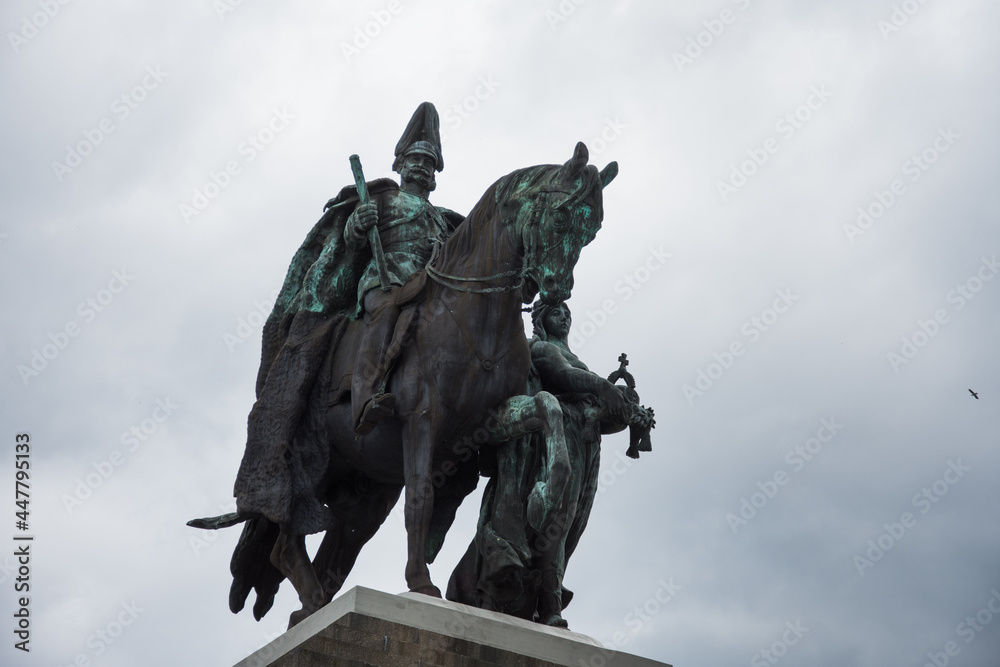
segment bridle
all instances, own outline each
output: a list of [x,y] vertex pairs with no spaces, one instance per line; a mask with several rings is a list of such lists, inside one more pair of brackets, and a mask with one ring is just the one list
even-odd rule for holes
[[[524,270],[513,270],[483,277],[464,277],[441,273],[429,263],[426,268],[429,277],[443,286],[454,290],[468,293],[479,294],[499,293],[515,291],[523,286],[525,281]],[[521,274],[520,279],[516,284],[505,286],[480,288],[479,289],[450,284],[443,281],[447,280],[463,282],[485,282],[513,276]],[[435,258],[432,254],[431,262]]]
[[[524,286],[526,277],[533,272],[537,264],[538,246],[538,235],[534,230],[540,224],[540,220],[549,196],[549,192],[541,192],[541,204],[534,207],[531,217],[525,225],[523,234],[527,234],[528,240],[525,256],[521,269],[515,269],[488,276],[476,277],[464,277],[444,273],[433,266],[441,244],[435,243],[432,255],[426,266],[427,275],[436,282],[447,288],[462,292],[476,294],[504,293],[519,290]],[[487,282],[516,276],[520,276],[518,282],[511,285],[480,288],[466,287],[445,282],[450,281],[462,283],[481,282]]]

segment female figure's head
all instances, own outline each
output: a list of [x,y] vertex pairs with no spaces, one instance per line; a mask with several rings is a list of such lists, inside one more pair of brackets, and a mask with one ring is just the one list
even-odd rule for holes
[[565,343],[568,336],[572,320],[570,309],[564,301],[554,305],[548,305],[543,302],[539,301],[534,304],[532,311],[533,334],[541,340],[550,341],[561,341]]

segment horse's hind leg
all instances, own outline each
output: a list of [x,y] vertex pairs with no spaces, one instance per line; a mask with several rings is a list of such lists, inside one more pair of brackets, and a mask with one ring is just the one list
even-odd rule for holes
[[326,604],[331,598],[327,597],[309,558],[305,545],[305,535],[289,536],[282,530],[271,553],[270,560],[292,583],[298,594],[303,608],[291,614],[289,622],[289,629]]
[[326,532],[313,562],[313,568],[327,597],[331,599],[338,593],[356,561],[361,549],[372,538],[383,523],[398,499],[401,489],[397,486],[387,486],[377,485],[374,489],[364,491],[354,499],[361,499],[357,504],[352,503],[350,514],[350,522],[336,521]]

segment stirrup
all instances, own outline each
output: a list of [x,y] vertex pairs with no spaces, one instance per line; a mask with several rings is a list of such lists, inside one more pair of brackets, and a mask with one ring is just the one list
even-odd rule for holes
[[367,401],[364,407],[358,424],[355,430],[359,435],[364,435],[372,431],[379,421],[394,415],[394,408],[395,398],[394,394],[380,394],[373,397]]

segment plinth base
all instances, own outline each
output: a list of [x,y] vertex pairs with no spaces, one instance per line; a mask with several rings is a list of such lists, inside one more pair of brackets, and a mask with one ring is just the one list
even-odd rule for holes
[[663,663],[610,650],[586,635],[545,626],[502,614],[412,593],[394,595],[356,586],[290,630],[236,665],[242,667],[482,667],[490,666],[543,667],[561,666],[671,667]]

